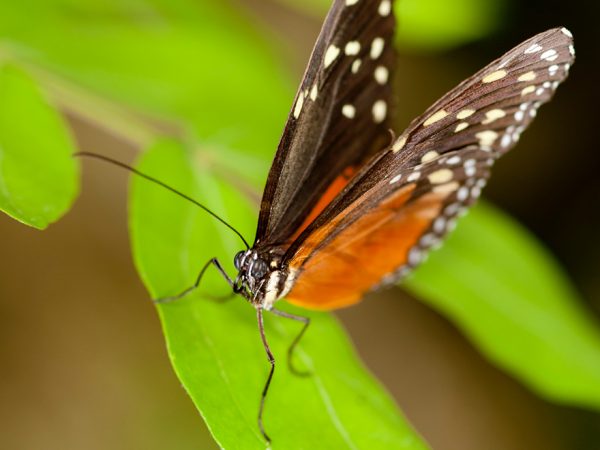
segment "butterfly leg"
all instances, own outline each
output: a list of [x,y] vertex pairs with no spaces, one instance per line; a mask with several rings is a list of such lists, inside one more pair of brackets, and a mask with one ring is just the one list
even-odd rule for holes
[[[195,282],[192,286],[187,288],[177,295],[165,297],[154,300],[154,302],[159,304],[172,302],[184,297],[198,287],[200,283],[202,278],[207,270],[211,265],[215,266],[230,286],[233,286],[233,281],[228,275],[223,268],[217,258],[212,258],[203,266],[197,277]],[[223,297],[216,300],[222,301]],[[229,295],[226,299],[231,298]]]
[[261,308],[257,308],[257,317],[260,334],[262,341],[270,366],[270,371],[266,382],[262,392],[258,416],[258,425],[261,432],[266,441],[270,444],[271,440],[264,429],[263,420],[263,416],[264,406],[269,387],[275,370],[275,360],[267,341],[264,329],[263,316]]
[[310,318],[296,315],[292,314],[279,310],[273,308],[269,311],[276,315],[304,323],[304,324],[301,330],[292,342],[288,349],[288,365],[291,372],[298,376],[307,376],[311,374],[306,371],[302,371],[297,369],[293,364],[293,357],[294,351],[305,333],[307,329],[310,324]]

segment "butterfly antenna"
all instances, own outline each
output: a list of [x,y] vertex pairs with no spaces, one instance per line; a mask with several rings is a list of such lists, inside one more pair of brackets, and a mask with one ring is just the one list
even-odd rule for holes
[[183,198],[189,201],[206,212],[233,231],[243,242],[247,249],[250,248],[248,243],[240,232],[222,218],[205,206],[187,195],[179,191],[159,180],[155,178],[143,173],[132,167],[119,161],[102,155],[89,152],[79,152],[72,155],[76,157],[88,157],[98,159],[113,164],[139,176],[162,187]]

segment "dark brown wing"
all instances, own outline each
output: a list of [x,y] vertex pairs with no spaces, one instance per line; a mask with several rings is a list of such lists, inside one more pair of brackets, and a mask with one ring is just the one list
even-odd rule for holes
[[392,42],[395,26],[391,0],[336,0],[331,8],[314,49],[287,123],[269,175],[263,196],[255,245],[289,242],[299,229],[326,191],[333,198],[331,186],[341,189],[340,177],[346,169],[360,166],[369,154],[384,147],[389,140],[388,112],[391,100],[390,74],[395,62]]
[[346,187],[298,238],[287,251],[284,262],[296,278],[288,299],[302,306],[323,309],[345,306],[358,301],[364,293],[378,284],[395,281],[421,262],[426,251],[439,243],[454,224],[456,217],[465,211],[479,196],[489,176],[489,170],[495,160],[515,145],[520,135],[533,119],[540,105],[550,100],[557,86],[565,79],[574,60],[574,51],[570,32],[562,27],[539,34],[519,45],[447,94],[410,125],[408,129],[386,150],[352,179]]

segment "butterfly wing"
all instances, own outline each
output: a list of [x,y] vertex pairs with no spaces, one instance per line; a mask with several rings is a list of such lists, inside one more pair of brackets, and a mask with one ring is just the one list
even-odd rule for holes
[[453,226],[455,221],[479,196],[486,183],[495,160],[515,145],[524,129],[531,123],[540,105],[550,100],[556,88],[566,77],[574,56],[571,33],[563,28],[557,28],[537,35],[516,47],[452,90],[412,123],[400,137],[357,174],[344,189],[289,248],[284,258],[295,283],[287,298],[292,302],[309,308],[330,309],[358,302],[365,292],[382,283],[396,281],[421,262],[428,249],[438,244]]
[[395,26],[391,0],[336,0],[327,17],[315,47],[292,108],[264,190],[255,245],[290,242],[326,205],[346,184],[350,173],[365,160],[366,156],[376,150],[381,150],[389,141],[387,112],[391,97],[390,74],[395,58],[392,42]]

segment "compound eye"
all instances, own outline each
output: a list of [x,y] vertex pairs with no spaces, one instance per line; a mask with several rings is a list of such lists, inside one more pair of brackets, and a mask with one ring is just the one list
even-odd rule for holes
[[258,259],[253,262],[251,274],[254,278],[259,279],[263,278],[266,274],[268,270],[268,267],[265,261],[261,259]]
[[234,265],[235,267],[238,271],[241,270],[242,263],[245,255],[245,251],[241,251],[237,253],[234,258]]

